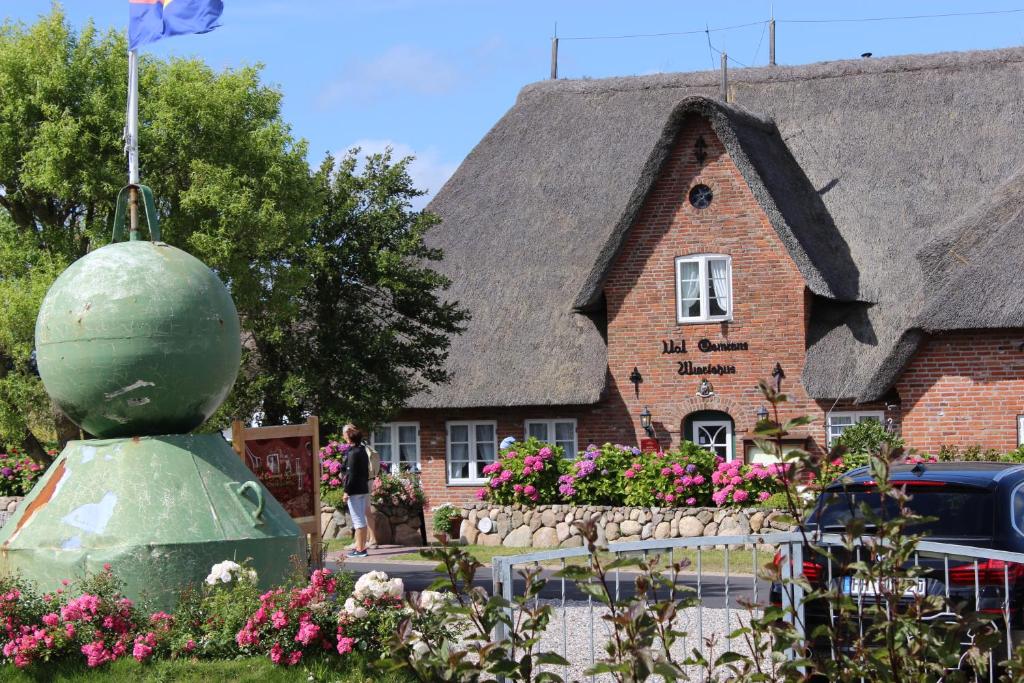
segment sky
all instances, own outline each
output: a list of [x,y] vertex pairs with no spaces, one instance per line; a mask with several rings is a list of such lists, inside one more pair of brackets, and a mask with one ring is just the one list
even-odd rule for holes
[[[418,187],[434,193],[513,102],[523,85],[550,77],[551,36],[559,35],[559,78],[591,78],[719,68],[718,49],[729,53],[732,68],[768,63],[767,19],[774,13],[777,23],[776,54],[779,65],[857,58],[866,51],[876,56],[1017,46],[1024,44],[1024,0],[811,2],[802,0],[750,1],[640,0],[614,2],[598,0],[224,0],[223,26],[208,34],[168,38],[144,49],[157,56],[199,57],[218,69],[262,63],[264,80],[284,92],[283,115],[297,136],[310,142],[310,163],[357,146],[370,153],[391,146],[397,155],[417,157],[409,169]],[[91,19],[100,27],[126,28],[128,0],[63,0],[70,22],[78,28]],[[0,17],[29,23],[50,10],[50,0],[0,0]],[[996,11],[986,15],[874,21],[837,20]],[[583,40],[592,37],[689,32],[696,34]]]

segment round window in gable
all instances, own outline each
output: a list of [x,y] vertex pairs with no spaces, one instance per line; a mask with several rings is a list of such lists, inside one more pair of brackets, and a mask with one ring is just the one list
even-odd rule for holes
[[704,209],[708,208],[712,201],[713,195],[711,188],[703,184],[699,184],[690,189],[688,198],[692,206],[698,209]]

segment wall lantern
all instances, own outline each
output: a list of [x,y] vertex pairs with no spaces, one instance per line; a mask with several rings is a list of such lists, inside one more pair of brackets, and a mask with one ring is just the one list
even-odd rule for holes
[[646,405],[640,415],[640,422],[643,429],[644,429],[648,436],[654,437],[654,431],[652,425],[652,415],[647,406]]
[[758,423],[766,421],[768,419],[769,413],[767,409],[763,404],[758,409],[756,413]]
[[643,378],[637,367],[635,367],[629,376],[629,381],[634,384],[636,397],[639,398],[639,385],[643,382]]
[[707,378],[703,378],[700,383],[697,393],[697,395],[703,398],[708,398],[715,395],[714,389],[711,383]]
[[776,392],[781,392],[781,385],[782,381],[785,377],[785,374],[782,368],[780,363],[777,362],[772,372],[772,376],[775,382],[775,386]]

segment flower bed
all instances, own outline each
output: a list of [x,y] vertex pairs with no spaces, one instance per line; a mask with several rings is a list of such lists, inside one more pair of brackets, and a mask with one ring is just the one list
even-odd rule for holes
[[349,575],[319,569],[309,577],[260,594],[256,587],[256,572],[243,565],[227,560],[212,567],[204,582],[185,592],[173,614],[159,612],[148,614],[121,593],[121,584],[109,564],[99,573],[74,582],[68,581],[52,594],[39,595],[28,581],[15,577],[0,577],[0,636],[5,663],[44,678],[47,667],[77,662],[94,669],[128,657],[143,663],[161,659],[231,659],[248,655],[264,656],[277,666],[295,666],[307,660],[342,659],[355,655],[359,661],[381,659],[391,653],[389,640],[403,623],[424,637],[438,642],[458,636],[452,626],[441,623],[450,595],[429,591],[405,597],[401,579],[390,579],[382,572],[371,572],[354,583]]
[[727,462],[689,442],[672,451],[648,453],[623,445],[590,445],[573,460],[564,459],[561,450],[532,438],[502,450],[498,460],[484,468],[483,472],[489,477],[487,484],[477,492],[477,500],[497,505],[520,504],[529,506],[565,503],[582,505],[684,507],[729,506],[759,504],[783,489],[784,465],[744,464],[737,460]]

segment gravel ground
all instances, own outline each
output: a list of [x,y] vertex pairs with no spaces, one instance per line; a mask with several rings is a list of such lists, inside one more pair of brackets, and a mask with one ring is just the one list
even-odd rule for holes
[[[571,663],[571,667],[552,667],[551,670],[559,674],[567,681],[587,681],[592,680],[583,673],[590,665],[591,641],[591,609],[586,602],[566,602],[564,617],[559,601],[542,601],[556,608],[550,625],[542,640],[541,650],[553,651],[566,657]],[[713,659],[728,649],[742,654],[751,654],[744,640],[737,639],[727,643],[726,635],[740,627],[749,623],[750,615],[746,610],[730,610],[692,607],[681,612],[676,628],[687,633],[687,638],[673,647],[673,654],[681,657],[698,646],[706,658]],[[611,635],[610,626],[600,618],[608,609],[595,604],[593,608],[593,631],[594,657],[600,659],[604,654],[604,647]],[[689,671],[691,680],[701,680],[700,673],[695,667]],[[703,642],[698,636],[701,618],[703,625]],[[603,676],[592,679],[596,681],[611,681],[610,677]],[[713,652],[708,654],[708,640],[713,640]]]

